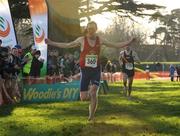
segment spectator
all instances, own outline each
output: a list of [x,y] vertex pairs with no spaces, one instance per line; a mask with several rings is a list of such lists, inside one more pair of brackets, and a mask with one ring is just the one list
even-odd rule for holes
[[74,56],[70,54],[69,57],[69,65],[71,73],[71,75],[72,75],[76,74],[74,73],[74,69],[75,65]]
[[0,74],[1,78],[5,78],[5,73],[8,73],[9,69],[9,53],[8,48],[4,47],[0,47]]
[[79,73],[80,73],[80,71],[79,60],[74,60],[74,65],[75,63],[73,71],[74,75],[75,75]]
[[22,57],[22,53],[23,53],[21,45],[17,45],[19,44],[15,45],[14,48],[16,48],[18,52],[17,55],[17,57],[21,58]]
[[105,66],[105,69],[107,73],[107,77],[108,79],[107,78],[108,82],[112,82],[112,64],[110,60],[108,60]]
[[112,71],[111,69],[112,75],[112,82],[114,83],[116,81],[115,74],[117,71],[117,66],[115,62],[113,62],[112,65]]
[[156,65],[156,70],[158,71],[162,71],[162,64],[159,62],[157,62]]
[[30,52],[26,53],[23,59],[25,61],[25,65],[23,67],[23,76],[25,77],[29,76],[31,68],[32,60],[33,60],[33,56],[36,51],[36,47],[34,46],[32,46]]
[[9,60],[11,65],[13,68],[13,74],[12,72],[13,76],[15,76],[17,79],[17,76],[20,72],[22,66],[21,65],[22,61],[20,57],[19,51],[21,48],[21,46],[19,45],[15,45],[12,49],[11,51],[10,60]]
[[2,40],[0,38],[0,48],[2,45]]
[[146,80],[150,80],[150,68],[148,64],[147,64],[145,69],[146,75]]
[[4,101],[3,100],[3,89],[2,89],[4,84],[3,79],[2,80],[0,76],[0,106],[3,105]]
[[71,76],[72,74],[71,70],[69,57],[67,53],[66,55],[65,53],[64,58],[61,59],[61,71],[65,78],[66,77],[67,78]]
[[110,60],[108,60],[105,66],[106,72],[111,72],[112,68],[112,64]]
[[20,96],[21,98],[20,91],[18,81],[18,74],[19,74],[22,67],[21,62],[22,64],[22,61],[19,54],[19,49],[20,51],[21,47],[20,45],[15,45],[12,49],[11,53],[9,57],[9,65],[10,67],[8,72],[9,78],[6,78],[5,83],[5,87],[8,93],[15,102],[21,101],[20,100]]
[[48,61],[48,75],[52,76],[53,75],[59,74],[58,68],[57,63],[58,65],[58,55],[59,53],[58,52],[54,50],[50,50],[49,52]]
[[[4,47],[0,47],[0,85],[1,83],[0,88],[0,96],[1,94],[0,99],[1,99],[0,101],[0,105],[5,104],[14,103],[13,96],[12,98],[13,94],[10,92],[15,89],[16,88],[14,88],[10,90],[6,90],[7,86],[7,84],[10,78],[12,78],[11,75],[12,75],[13,67],[10,63],[9,60],[9,54],[10,56],[8,48]],[[11,83],[8,87],[12,87],[10,85],[12,85]],[[5,86],[6,83],[6,88]]]
[[34,54],[31,66],[30,72],[30,76],[35,77],[35,78],[40,77],[40,73],[41,69],[43,66],[44,59],[43,61],[43,59],[39,59],[39,58],[41,54],[40,50],[37,50]]
[[4,78],[3,80],[0,76],[0,106],[2,106],[4,104],[14,103],[14,100],[11,98],[6,90],[5,86],[4,85]]
[[180,66],[176,66],[177,77],[176,81],[180,81]]
[[173,81],[174,81],[174,77],[175,71],[176,70],[174,66],[172,65],[170,65],[169,70],[170,75],[169,73],[170,77],[170,80]]

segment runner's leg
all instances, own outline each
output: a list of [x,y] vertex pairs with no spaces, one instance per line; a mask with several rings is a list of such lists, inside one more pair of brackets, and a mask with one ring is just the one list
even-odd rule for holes
[[128,77],[126,73],[123,73],[123,82],[124,88],[123,93],[126,97],[127,95],[127,81]]
[[91,74],[91,84],[92,84],[90,88],[90,97],[91,95],[90,100],[90,101],[89,112],[90,110],[89,115],[89,120],[94,120],[94,116],[97,108],[98,102],[98,91],[97,91],[100,84],[100,80],[101,74],[100,68],[96,68],[98,69],[93,69],[95,70],[91,71],[93,73],[89,73]]
[[97,92],[98,86],[94,85],[93,84],[90,88],[90,98],[89,113],[89,119],[87,120],[93,120],[94,118],[95,113],[97,108],[98,102],[98,96]]
[[133,81],[133,77],[129,77],[128,80],[128,96],[130,97],[131,96],[132,86]]

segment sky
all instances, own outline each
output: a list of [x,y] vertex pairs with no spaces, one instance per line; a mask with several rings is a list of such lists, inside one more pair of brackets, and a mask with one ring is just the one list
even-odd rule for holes
[[[165,13],[169,13],[172,9],[180,8],[180,0],[134,0],[141,3],[155,4],[160,5],[167,7],[165,10]],[[112,24],[112,20],[114,20],[111,18],[115,17],[115,15],[111,13],[103,13],[105,14],[93,16],[92,19],[93,20],[97,22],[99,30],[100,30],[104,31],[108,26]],[[151,29],[152,30],[151,26],[152,27],[158,26],[157,25],[156,23],[148,24],[150,23],[146,20],[140,20],[139,19],[140,23],[146,24],[147,22],[147,29]]]

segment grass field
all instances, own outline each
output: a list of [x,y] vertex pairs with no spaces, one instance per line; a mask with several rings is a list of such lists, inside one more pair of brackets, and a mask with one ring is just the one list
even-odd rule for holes
[[119,92],[122,91],[122,84],[110,84],[110,92],[106,95],[99,95],[99,106],[96,115],[96,119],[95,123],[90,123],[87,121],[88,111],[88,102],[74,102],[53,103],[41,104],[32,104],[24,105],[20,104],[15,106],[9,106],[1,107],[0,112],[0,136],[180,136],[180,83],[167,81],[158,81],[156,80],[152,81],[134,81],[134,88],[133,97],[130,101]]

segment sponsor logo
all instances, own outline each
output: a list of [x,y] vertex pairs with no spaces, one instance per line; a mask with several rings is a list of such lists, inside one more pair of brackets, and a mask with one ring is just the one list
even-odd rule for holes
[[8,21],[2,17],[0,15],[0,36],[3,37],[7,37],[9,35],[10,31],[10,25]]
[[33,88],[29,87],[31,88],[24,88],[23,93],[23,100],[26,101],[31,101],[36,100],[34,101],[47,100],[75,100],[79,98],[79,88],[65,88],[62,90],[61,90],[58,88],[48,88],[48,89],[43,91],[43,89],[41,88]]
[[36,43],[40,43],[44,40],[45,36],[45,32],[44,32],[43,28],[38,25],[36,25],[35,28],[35,39]]

